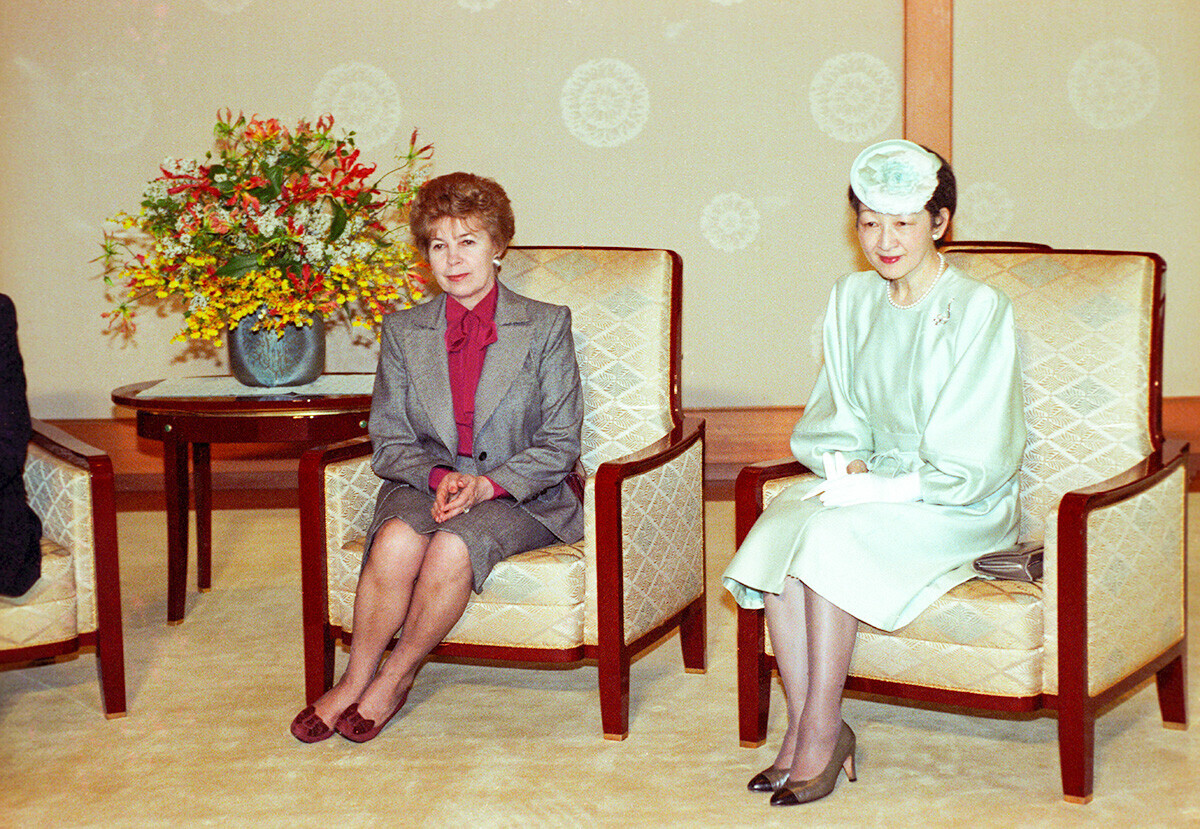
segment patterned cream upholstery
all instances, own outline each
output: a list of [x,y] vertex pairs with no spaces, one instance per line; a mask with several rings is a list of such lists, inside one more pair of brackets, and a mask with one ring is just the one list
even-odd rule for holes
[[[540,653],[550,662],[595,657],[610,646],[627,678],[629,653],[678,623],[688,636],[703,636],[704,575],[702,422],[685,424],[679,404],[678,372],[679,261],[673,253],[661,250],[512,248],[505,257],[503,279],[516,292],[570,307],[585,399],[583,438],[585,537],[581,542],[522,553],[499,563],[442,645],[441,652],[526,660]],[[371,471],[368,446],[322,462],[324,548],[304,556],[322,555],[328,572],[324,586],[305,586],[305,602],[321,591],[330,632],[352,631],[354,596],[375,495],[381,483]],[[608,643],[600,628],[601,606],[606,600],[621,608],[619,643]],[[329,671],[311,646],[307,659],[310,699],[321,692],[321,672]],[[601,694],[606,736],[624,736],[628,712],[613,713]],[[700,669],[703,661],[701,637],[698,656],[685,654],[686,667]],[[650,449],[648,461],[625,467],[630,456]],[[602,486],[598,481],[605,466],[618,475]],[[621,558],[604,561],[606,542]]]
[[23,477],[29,502],[43,522],[41,577],[22,597],[0,597],[0,662],[27,661],[78,650],[81,645],[96,644],[106,716],[122,716],[126,710],[114,499],[111,463],[102,452],[79,442],[54,427],[34,421],[35,441],[29,444]]
[[[1100,697],[1186,642],[1184,570],[1186,557],[1184,456],[1163,457],[1160,416],[1161,261],[1154,255],[1058,251],[1035,247],[977,247],[965,243],[946,257],[970,276],[1003,290],[1014,303],[1024,382],[1027,441],[1021,471],[1021,538],[1045,540],[1045,576],[1036,584],[974,579],[948,592],[906,627],[890,633],[860,624],[849,688],[912,698],[1013,710],[1060,707],[1059,696]],[[1139,484],[1121,496],[1105,496],[1087,511],[1073,536],[1085,536],[1070,567],[1060,566],[1059,529],[1067,493],[1098,486],[1120,474]],[[753,656],[738,648],[745,683],[740,687],[743,743],[761,740],[757,720]],[[1086,659],[1064,663],[1085,669],[1086,687],[1064,690],[1059,674],[1060,630],[1081,631],[1085,639],[1067,653],[1086,649]],[[1064,737],[1064,790],[1070,798],[1087,799],[1091,793],[1091,757],[1069,756]],[[763,506],[802,475],[787,474],[760,482]],[[1086,605],[1086,624],[1058,618],[1063,595]],[[761,626],[761,619],[744,612],[738,622]],[[1094,713],[1093,701],[1081,706]]]

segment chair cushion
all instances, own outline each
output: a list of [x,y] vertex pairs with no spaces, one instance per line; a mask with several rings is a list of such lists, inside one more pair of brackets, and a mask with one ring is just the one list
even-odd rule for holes
[[0,650],[9,650],[53,643],[72,639],[78,635],[75,571],[70,551],[44,537],[41,544],[42,564],[41,576],[27,592],[19,597],[0,596]]
[[862,631],[936,643],[960,644],[973,647],[1027,650],[1041,647],[1043,642],[1042,601],[1042,587],[1040,583],[974,578],[956,587],[941,597],[908,625],[890,634],[863,624]]
[[860,623],[850,673],[855,676],[980,693],[1013,696],[1032,696],[1042,691],[1043,606],[1041,585],[1012,581],[971,579],[942,596],[907,626],[890,633]]

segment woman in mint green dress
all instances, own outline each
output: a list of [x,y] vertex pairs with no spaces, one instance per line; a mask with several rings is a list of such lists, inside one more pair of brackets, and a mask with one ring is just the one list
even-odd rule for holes
[[894,140],[868,147],[852,165],[850,196],[862,251],[874,270],[846,275],[832,289],[823,329],[824,364],[790,443],[794,456],[824,479],[796,484],[774,499],[753,527],[724,574],[724,584],[743,608],[763,607],[788,705],[788,728],[774,764],[750,781],[752,791],[773,791],[771,805],[791,805],[820,798],[831,792],[841,768],[854,780],[854,734],[841,718],[841,699],[859,620],[888,631],[904,626],[942,594],[972,576],[971,562],[981,554],[1016,543],[1019,515],[1017,472],[1026,441],[1017,350],[1010,302],[1001,292],[965,277],[937,252],[957,202],[953,172],[941,157],[911,142]]

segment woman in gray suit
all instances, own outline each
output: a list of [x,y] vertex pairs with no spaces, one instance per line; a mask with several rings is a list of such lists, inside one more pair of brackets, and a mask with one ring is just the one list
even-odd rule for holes
[[[443,293],[425,304],[386,317],[369,427],[374,449],[372,468],[385,481],[377,500],[355,601],[353,638],[347,671],[333,688],[294,718],[291,732],[304,743],[324,740],[336,732],[357,743],[372,739],[403,706],[421,663],[460,619],[472,589],[479,592],[495,563],[516,553],[583,537],[582,480],[576,471],[580,456],[583,405],[568,308],[535,301],[511,292],[496,280],[514,228],[513,212],[504,190],[492,180],[465,173],[452,173],[424,183],[409,216],[413,237]],[[388,644],[399,633],[392,655],[380,663]]]

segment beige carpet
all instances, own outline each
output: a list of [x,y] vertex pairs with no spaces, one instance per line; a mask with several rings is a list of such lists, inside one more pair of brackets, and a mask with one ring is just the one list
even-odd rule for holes
[[[845,710],[859,737],[858,783],[841,782],[831,798],[806,806],[775,810],[743,787],[748,777],[771,761],[784,710],[777,685],[772,708],[772,743],[760,749],[740,749],[736,732],[733,604],[717,583],[732,550],[732,505],[709,502],[709,669],[706,675],[684,674],[674,634],[634,663],[631,687],[631,734],[623,743],[602,740],[593,666],[548,671],[433,662],[424,669],[404,714],[371,744],[356,746],[338,738],[308,747],[293,740],[286,727],[302,703],[297,515],[294,510],[220,511],[214,519],[214,590],[202,595],[189,591],[186,622],[177,628],[165,625],[165,523],[161,513],[122,513],[120,521],[129,716],[109,722],[102,715],[92,655],[0,672],[0,826],[83,826],[746,826],[802,824],[817,826],[1200,826],[1200,728],[1178,731],[1162,729],[1153,686],[1143,687],[1097,721],[1095,800],[1085,807],[1062,802],[1054,718],[992,719],[850,699]],[[1191,568],[1191,629],[1199,631],[1198,570]],[[1193,497],[1192,550],[1200,549],[1199,519]],[[1188,703],[1194,723],[1200,709],[1194,677]]]

